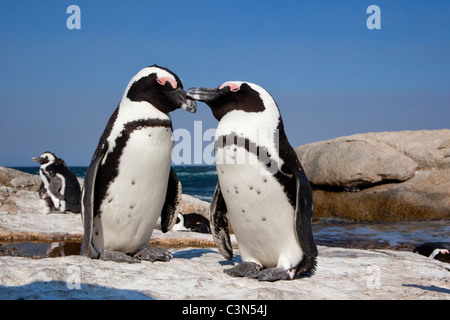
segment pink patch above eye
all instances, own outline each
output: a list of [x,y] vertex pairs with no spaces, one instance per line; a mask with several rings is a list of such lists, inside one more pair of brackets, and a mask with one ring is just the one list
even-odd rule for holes
[[239,86],[235,84],[230,82],[227,82],[223,84],[219,87],[219,89],[223,89],[223,88],[228,86],[232,92],[238,92],[236,91],[240,90],[240,86]]
[[156,80],[159,84],[164,85],[165,85],[167,81],[168,82],[171,84],[172,88],[176,89],[177,88],[177,84],[173,79],[169,78],[157,78]]

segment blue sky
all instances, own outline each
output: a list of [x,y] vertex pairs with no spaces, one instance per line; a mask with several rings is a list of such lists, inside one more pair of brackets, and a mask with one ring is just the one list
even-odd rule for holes
[[[134,74],[145,66],[156,64],[167,67],[180,76],[186,89],[195,86],[215,87],[228,80],[250,81],[260,85],[270,92],[277,102],[283,118],[287,135],[293,146],[364,132],[450,128],[450,1],[427,1],[363,1],[177,1],[66,1],[58,0],[24,1],[2,0],[0,4],[0,109],[0,166],[32,166],[31,158],[47,150],[53,151],[70,165],[88,165],[108,119],[119,103],[126,85]],[[172,113],[174,128],[185,128],[193,132],[194,121],[202,121],[203,130],[216,127],[217,123],[207,106],[199,102],[197,115],[178,110]],[[73,4],[81,8],[81,30],[70,30],[66,27],[67,7]],[[377,4],[381,10],[381,30],[369,30],[366,25],[368,5]]]

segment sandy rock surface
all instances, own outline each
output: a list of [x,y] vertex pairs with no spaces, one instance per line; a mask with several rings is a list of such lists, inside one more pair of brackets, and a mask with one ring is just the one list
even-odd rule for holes
[[240,256],[236,254],[232,261],[226,261],[220,256],[215,248],[183,248],[171,249],[175,258],[168,262],[144,262],[137,264],[124,264],[90,259],[82,256],[72,256],[57,258],[34,259],[15,257],[0,257],[0,298],[5,299],[220,299],[346,299],[450,299],[449,267],[438,261],[407,252],[398,252],[385,250],[375,251],[319,247],[318,269],[313,276],[294,280],[268,283],[246,278],[232,278],[222,272],[240,261]]

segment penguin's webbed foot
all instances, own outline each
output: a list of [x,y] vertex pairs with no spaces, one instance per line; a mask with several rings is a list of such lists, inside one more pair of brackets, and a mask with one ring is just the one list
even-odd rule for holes
[[140,260],[144,260],[152,262],[157,261],[163,261],[165,262],[170,260],[173,258],[172,254],[168,251],[164,249],[156,247],[147,247],[137,251],[133,256],[134,257]]
[[116,251],[110,251],[104,250],[100,253],[99,258],[100,260],[111,261],[122,263],[140,263],[141,261],[124,253]]
[[260,281],[270,281],[270,282],[282,280],[287,280],[291,279],[287,271],[281,268],[269,268],[259,271],[247,273],[247,277],[257,279]]
[[238,265],[234,267],[227,269],[224,270],[225,273],[233,277],[244,277],[251,273],[257,272],[261,270],[262,266],[256,263],[252,262],[243,262]]

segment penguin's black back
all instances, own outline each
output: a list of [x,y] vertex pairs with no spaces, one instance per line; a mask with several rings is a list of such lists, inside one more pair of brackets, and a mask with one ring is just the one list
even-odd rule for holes
[[81,211],[81,189],[78,180],[62,159],[57,159],[54,163],[48,166],[46,170],[53,176],[57,174],[62,175],[65,179],[65,190],[64,195],[66,202],[66,210],[77,213]]
[[447,249],[444,245],[443,243],[437,242],[428,242],[430,243],[425,243],[421,245],[414,248],[413,252],[418,253],[425,256],[429,257],[435,249]]

